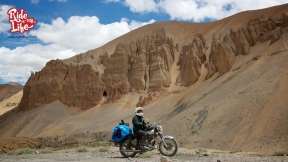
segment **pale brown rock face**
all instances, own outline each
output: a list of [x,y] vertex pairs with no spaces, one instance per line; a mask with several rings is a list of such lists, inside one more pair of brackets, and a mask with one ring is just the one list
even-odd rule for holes
[[[286,32],[288,24],[288,16],[284,14],[275,20],[271,18],[267,19],[261,17],[251,20],[238,29],[231,29],[223,35],[214,34],[210,46],[201,33],[195,34],[194,39],[188,44],[179,45],[180,42],[174,42],[173,38],[167,37],[164,28],[157,29],[151,33],[128,43],[119,43],[112,54],[105,51],[98,55],[98,60],[92,55],[77,55],[70,66],[59,60],[51,60],[40,72],[32,73],[24,89],[24,94],[20,104],[20,110],[28,110],[58,100],[69,106],[74,106],[83,109],[88,109],[99,104],[104,95],[107,103],[116,101],[129,92],[139,92],[150,95],[144,95],[139,98],[138,106],[143,106],[153,100],[150,92],[155,92],[160,91],[170,86],[172,82],[171,69],[174,61],[177,61],[178,71],[175,85],[182,86],[191,86],[199,80],[202,64],[207,70],[206,79],[208,79],[216,73],[220,76],[228,72],[234,64],[235,60],[238,55],[248,55],[251,53],[250,48],[257,44],[269,41],[272,44],[279,40],[284,32]],[[176,51],[180,53],[179,60],[175,60]],[[97,60],[92,64],[97,64],[97,68],[91,66],[91,60]],[[91,59],[89,64],[83,64],[83,60]],[[103,68],[101,72],[96,70],[99,67]]]
[[204,64],[206,61],[206,51],[208,48],[208,46],[202,35],[203,34],[196,34],[192,42],[188,45],[184,45],[182,48],[178,64],[180,67],[180,72],[178,77],[177,78],[176,84],[183,86],[189,86],[193,84],[198,81],[200,74],[201,76],[201,64]]
[[41,105],[50,103],[56,100],[59,100],[63,103],[69,106],[73,106],[81,108],[82,110],[90,108],[98,104],[103,94],[104,88],[104,83],[97,77],[95,72],[90,65],[74,66],[76,65],[68,65],[64,64],[61,60],[53,60],[48,62],[44,68],[40,72],[32,73],[24,88],[24,93],[19,106],[21,111],[25,111],[37,107]]
[[143,96],[142,94],[139,98],[139,100],[137,104],[136,107],[141,107],[146,105],[153,100],[153,96],[152,92],[147,93],[149,94]]
[[122,94],[128,93],[130,91],[157,91],[162,87],[166,87],[170,86],[171,81],[170,70],[172,65],[174,61],[174,43],[172,39],[166,37],[164,29],[160,29],[155,31],[150,35],[145,36],[134,41],[129,44],[118,44],[114,52],[110,57],[102,79],[106,85],[106,89],[108,96],[107,101],[114,101],[119,98],[120,98]]
[[229,71],[233,65],[237,55],[248,55],[250,52],[250,47],[254,46],[259,43],[263,43],[269,41],[271,45],[278,40],[279,40],[284,31],[280,31],[288,26],[287,23],[287,15],[283,14],[279,19],[274,19],[270,18],[267,20],[264,18],[258,18],[251,20],[244,26],[237,30],[231,29],[229,34],[226,34],[223,39],[219,38],[214,34],[211,47],[211,51],[209,57],[209,62],[206,66],[208,70],[208,74],[207,74],[206,78],[209,78],[218,71],[220,76]]

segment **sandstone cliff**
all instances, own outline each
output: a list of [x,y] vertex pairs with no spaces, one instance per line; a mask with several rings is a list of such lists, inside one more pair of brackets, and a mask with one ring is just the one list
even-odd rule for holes
[[[176,80],[175,85],[180,86],[190,86],[197,82],[201,74],[201,66],[205,65],[207,72],[206,79],[210,78],[217,72],[219,77],[229,71],[233,65],[237,56],[250,54],[250,48],[260,43],[270,41],[270,44],[275,43],[287,29],[288,23],[288,19],[286,14],[282,14],[279,18],[269,18],[259,17],[251,20],[238,29],[231,28],[230,31],[223,33],[214,33],[211,40],[207,41],[204,34],[196,33],[190,43],[179,45],[177,41],[175,45],[173,38],[167,37],[165,29],[161,28],[128,43],[119,43],[115,48],[114,52],[110,54],[106,51],[100,55],[97,60],[94,55],[88,53],[84,56],[81,54],[76,56],[74,62],[68,65],[59,60],[51,60],[40,72],[32,73],[24,89],[24,94],[20,104],[20,110],[28,110],[58,100],[69,106],[74,106],[83,109],[88,109],[99,104],[102,97],[106,98],[106,103],[111,102],[115,102],[125,94],[132,92],[139,92],[145,94],[139,97],[138,105],[144,106],[152,100],[152,95],[147,93],[161,91],[170,86],[172,82],[171,71],[172,65],[176,61],[179,73]],[[87,59],[94,60],[91,65],[82,61]],[[179,61],[175,60],[177,51],[180,52]],[[97,64],[98,70],[94,68],[92,64]],[[210,46],[208,42],[211,42]]]
[[227,34],[223,37],[214,35],[212,40],[211,51],[209,57],[208,71],[207,78],[209,78],[218,71],[220,76],[229,71],[233,65],[236,55],[248,55],[250,52],[250,47],[254,46],[259,43],[263,43],[270,40],[270,44],[272,44],[279,40],[282,34],[287,31],[286,27],[287,27],[287,14],[282,14],[281,18],[274,19],[270,18],[267,20],[262,17],[251,20],[244,26],[237,30],[231,29],[229,34]]
[[26,111],[44,104],[48,104],[56,100],[59,100],[69,106],[78,107],[82,109],[82,110],[90,108],[98,104],[100,101],[104,91],[104,83],[98,77],[95,72],[90,65],[80,65],[82,66],[74,65],[68,65],[64,64],[61,60],[53,60],[48,62],[44,68],[40,72],[32,73],[29,79],[24,87],[24,93],[19,106],[21,110]]

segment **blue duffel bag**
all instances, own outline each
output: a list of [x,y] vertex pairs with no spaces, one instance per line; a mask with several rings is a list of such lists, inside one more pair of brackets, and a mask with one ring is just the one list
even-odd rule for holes
[[112,133],[112,140],[115,142],[119,142],[121,141],[126,137],[131,134],[133,134],[133,130],[130,128],[128,123],[121,122],[123,123],[118,124],[114,129]]

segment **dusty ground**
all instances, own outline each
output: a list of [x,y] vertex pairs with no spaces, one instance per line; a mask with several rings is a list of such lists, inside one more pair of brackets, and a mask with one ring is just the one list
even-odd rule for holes
[[[158,151],[149,152],[141,155],[137,154],[135,158],[123,158],[119,152],[117,147],[109,147],[108,152],[103,152],[99,151],[99,148],[89,148],[88,152],[78,152],[77,149],[72,149],[56,151],[52,151],[52,153],[46,154],[36,153],[20,155],[12,155],[2,154],[0,157],[0,161],[10,162],[17,161],[24,162],[29,161],[33,162],[60,161],[83,161],[88,162],[92,161],[111,162],[156,162],[160,161],[161,156]],[[189,150],[180,148],[177,154],[173,157],[169,157],[169,160],[177,162],[220,162],[259,162],[257,161],[266,162],[288,162],[288,156],[262,156],[251,153],[229,153],[224,151],[210,150],[203,150],[207,153],[202,153],[196,154],[196,150]]]

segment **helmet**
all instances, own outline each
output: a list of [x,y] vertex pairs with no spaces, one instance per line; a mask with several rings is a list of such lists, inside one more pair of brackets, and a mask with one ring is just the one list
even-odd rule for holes
[[143,111],[142,107],[137,107],[135,110],[135,114],[138,116],[143,116]]

